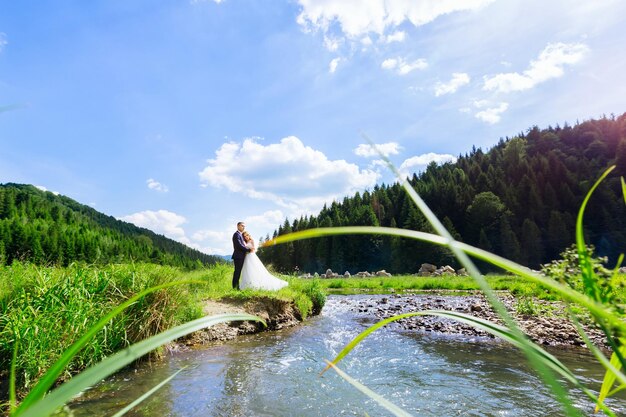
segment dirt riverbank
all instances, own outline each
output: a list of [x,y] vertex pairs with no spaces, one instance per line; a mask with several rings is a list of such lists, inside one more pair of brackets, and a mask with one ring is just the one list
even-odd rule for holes
[[247,313],[261,318],[267,323],[267,329],[259,322],[237,322],[223,323],[195,332],[183,341],[185,345],[190,346],[199,345],[214,341],[226,341],[243,334],[250,334],[268,330],[278,330],[294,326],[302,321],[301,314],[292,302],[264,297],[244,301],[232,299],[223,299],[219,301],[207,300],[204,306],[204,314],[211,315],[230,313]]

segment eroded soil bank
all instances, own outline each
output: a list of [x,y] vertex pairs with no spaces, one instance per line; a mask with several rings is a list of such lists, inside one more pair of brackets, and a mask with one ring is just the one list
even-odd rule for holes
[[260,297],[249,300],[223,299],[219,301],[207,300],[204,309],[205,315],[214,315],[228,313],[247,313],[262,318],[267,324],[266,329],[260,322],[240,322],[221,323],[194,333],[180,343],[189,346],[199,345],[215,341],[224,341],[232,339],[239,335],[255,333],[267,330],[278,330],[294,326],[302,321],[301,314],[292,302],[265,297]]

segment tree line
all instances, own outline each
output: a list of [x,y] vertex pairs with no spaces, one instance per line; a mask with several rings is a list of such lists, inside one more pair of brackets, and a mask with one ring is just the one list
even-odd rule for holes
[[[595,192],[587,208],[584,224],[585,239],[596,247],[596,256],[607,256],[613,264],[626,246],[626,211],[619,176],[626,176],[626,114],[587,121],[572,126],[566,125],[540,129],[536,126],[512,138],[502,139],[488,151],[472,148],[470,152],[459,156],[456,162],[439,165],[432,163],[420,174],[413,174],[409,182],[453,235],[459,240],[487,250],[533,268],[557,258],[561,252],[575,241],[575,223],[579,208],[586,194],[597,179],[611,164],[618,166]],[[295,271],[322,272],[329,268],[339,272],[387,269],[391,273],[416,273],[422,263],[458,265],[447,249],[415,240],[385,236],[346,235],[304,240],[260,249],[259,254],[264,262],[283,272]],[[390,185],[381,185],[324,206],[319,214],[286,221],[271,235],[261,240],[296,231],[320,227],[359,225],[392,227],[431,232],[430,226],[398,182]]]
[[220,257],[205,254],[180,243],[148,230],[103,214],[90,207],[79,203],[67,197],[40,190],[31,185],[7,183],[0,185],[0,265],[9,264],[16,260],[42,264],[66,266],[73,262],[79,261],[101,264],[137,261],[191,268],[195,268],[220,262]]

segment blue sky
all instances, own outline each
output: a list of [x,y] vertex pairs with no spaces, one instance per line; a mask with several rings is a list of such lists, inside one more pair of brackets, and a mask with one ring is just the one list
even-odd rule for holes
[[394,180],[360,134],[369,136],[404,173],[420,171],[429,161],[446,162],[476,146],[485,149],[532,126],[563,124],[626,112],[626,2],[613,0],[599,2],[519,0],[280,0],[42,1],[1,2],[0,12],[0,181],[32,184],[65,195],[109,215],[132,222],[211,254],[232,253],[230,237],[238,220],[246,221],[249,231],[257,238],[271,232],[286,219],[317,213],[323,204]]

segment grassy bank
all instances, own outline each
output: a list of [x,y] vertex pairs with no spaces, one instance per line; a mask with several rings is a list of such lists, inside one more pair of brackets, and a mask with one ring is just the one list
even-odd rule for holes
[[[16,366],[18,391],[26,392],[60,355],[69,346],[101,317],[132,296],[148,288],[175,281],[194,281],[157,291],[142,298],[110,322],[71,362],[60,379],[65,379],[126,346],[177,325],[201,317],[205,300],[209,299],[234,298],[244,300],[263,295],[293,301],[303,317],[321,308],[324,298],[316,281],[294,282],[288,287],[278,292],[250,291],[235,292],[231,288],[232,267],[228,265],[217,265],[209,269],[187,272],[177,268],[147,264],[128,264],[100,266],[72,265],[66,268],[44,267],[15,263],[11,266],[0,267],[0,380],[7,377],[15,343],[19,346]],[[6,394],[7,386],[3,383],[0,389]]]
[[[424,277],[412,275],[408,276],[378,277],[359,278],[357,277],[345,278],[321,279],[318,284],[328,292],[357,293],[364,291],[372,293],[388,293],[392,291],[412,291],[445,290],[464,291],[479,290],[479,286],[473,278],[468,276],[454,276]],[[486,275],[486,279],[493,290],[506,290],[517,296],[526,297],[534,297],[549,300],[555,300],[560,298],[549,292],[545,287],[516,276],[507,275]],[[613,286],[626,295],[624,284],[626,284],[626,275],[621,274],[616,277]],[[307,279],[292,279],[292,282],[307,281]]]

